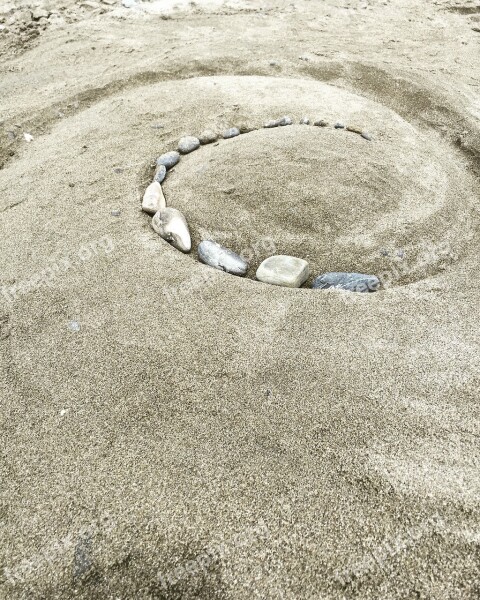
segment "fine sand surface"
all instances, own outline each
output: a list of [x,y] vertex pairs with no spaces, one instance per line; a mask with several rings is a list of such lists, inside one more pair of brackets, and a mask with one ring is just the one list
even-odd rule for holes
[[[57,15],[32,37],[11,29],[0,33],[0,311],[1,485],[0,598],[157,599],[478,599],[480,595],[479,260],[480,84],[480,7],[465,1],[262,1],[146,2],[127,9],[120,2],[100,3],[102,11],[64,0]],[[241,125],[254,131],[204,147],[182,159],[163,184],[167,204],[183,211],[192,229],[193,252],[182,255],[154,233],[139,203],[158,154],[175,148],[180,136]],[[271,253],[295,255],[310,261],[312,277],[331,269],[379,274],[385,287],[374,295],[279,288],[254,281],[255,267]],[[207,237],[249,256],[252,267],[244,280],[198,263],[196,246]],[[296,125],[265,131],[264,121],[290,114]],[[337,120],[369,130],[373,140],[331,126]],[[331,123],[326,129],[298,124],[303,115]]]

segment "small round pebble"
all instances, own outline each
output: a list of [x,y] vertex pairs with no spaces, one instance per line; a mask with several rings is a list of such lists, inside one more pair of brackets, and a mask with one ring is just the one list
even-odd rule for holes
[[288,116],[285,116],[280,119],[279,118],[278,124],[281,126],[291,125],[293,123],[292,119]]
[[154,181],[161,183],[163,182],[166,176],[166,172],[167,172],[165,165],[159,165],[156,170],[154,178]]
[[266,122],[265,122],[263,126],[265,128],[271,128],[278,127],[279,125],[279,121],[277,120],[270,120]]
[[237,136],[240,135],[240,131],[238,128],[234,127],[233,127],[231,128],[230,128],[223,133],[223,138],[226,139],[232,138]]
[[180,139],[178,145],[178,151],[182,154],[187,154],[192,152],[200,147],[200,143],[199,139],[193,136],[185,136]]
[[310,123],[310,122],[309,118],[305,116],[306,117],[304,117],[300,120],[300,124],[302,124],[309,125]]
[[314,126],[325,127],[328,125],[328,122],[322,119],[318,120],[316,120],[313,124]]
[[122,212],[118,209],[116,209],[111,211],[111,215],[115,217],[119,217],[121,213]]
[[336,122],[338,123],[335,123],[334,127],[336,128],[334,129],[344,129],[345,127],[346,126],[342,123],[340,122]]
[[334,288],[354,292],[361,292],[363,293],[374,292],[378,290],[380,286],[380,280],[375,276],[358,273],[336,272],[321,274],[313,281],[312,288],[315,289],[325,289],[333,287]]
[[220,136],[211,130],[206,130],[200,134],[198,139],[199,139],[201,145],[203,145],[215,142],[218,138]]
[[171,151],[161,155],[156,161],[157,167],[162,165],[166,167],[167,170],[171,169],[174,166],[179,162],[180,158],[180,154],[176,151]]

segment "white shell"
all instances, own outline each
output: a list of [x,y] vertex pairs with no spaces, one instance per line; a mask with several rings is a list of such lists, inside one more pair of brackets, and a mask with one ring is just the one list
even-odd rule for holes
[[142,210],[148,213],[153,215],[162,209],[166,208],[166,203],[161,186],[158,182],[154,181],[147,188],[144,194],[142,204]]
[[179,250],[185,253],[191,251],[191,239],[187,222],[185,218],[181,212],[174,208],[169,207],[159,210],[154,216],[152,220],[152,228],[164,239],[170,243]]

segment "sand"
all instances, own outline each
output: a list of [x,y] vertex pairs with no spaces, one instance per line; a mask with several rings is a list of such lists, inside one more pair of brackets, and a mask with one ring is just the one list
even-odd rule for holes
[[[174,598],[471,599],[479,597],[479,293],[478,284],[480,137],[478,7],[469,2],[254,2],[138,3],[134,8],[98,3],[104,11],[63,0],[57,16],[33,37],[17,31],[1,33],[0,307],[1,491],[0,596],[7,598]],[[206,236],[250,256],[251,270],[245,280],[216,271],[173,249],[153,232],[139,204],[156,156],[175,147],[180,136],[241,125],[254,128],[288,113],[298,125],[250,132],[185,156],[163,185],[167,203],[183,211],[191,226],[194,248]],[[372,295],[279,288],[253,281],[256,266],[273,251],[308,259],[314,276],[325,270],[356,270],[381,275],[385,289]],[[302,116],[356,124],[372,133],[371,143],[352,132],[299,125]]]

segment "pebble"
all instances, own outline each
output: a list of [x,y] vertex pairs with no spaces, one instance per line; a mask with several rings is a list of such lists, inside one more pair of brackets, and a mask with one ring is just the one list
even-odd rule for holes
[[310,122],[309,118],[305,116],[301,119],[300,124],[302,124],[309,125],[310,123]]
[[313,124],[314,126],[325,127],[328,125],[328,122],[322,119],[318,120],[316,120]]
[[207,240],[203,240],[198,247],[198,255],[201,262],[213,267],[235,275],[244,276],[248,269],[248,264],[241,256],[215,242]]
[[279,121],[277,120],[270,120],[266,122],[265,122],[263,126],[265,128],[273,128],[279,126]]
[[283,255],[276,255],[268,258],[261,263],[256,273],[257,279],[265,283],[293,288],[298,288],[306,281],[309,275],[309,265],[305,260],[291,256]]
[[199,139],[201,145],[203,145],[215,142],[217,140],[219,136],[214,132],[210,130],[206,130],[200,134],[198,139]]
[[347,131],[349,131],[355,133],[360,134],[363,132],[362,128],[353,125],[349,125],[346,127]]
[[149,214],[153,215],[160,210],[165,208],[166,204],[162,189],[160,184],[156,181],[153,181],[147,188],[144,194],[142,202],[142,210]]
[[373,140],[372,139],[372,136],[367,132],[362,130],[361,137],[369,141]]
[[199,139],[193,136],[186,136],[181,138],[178,144],[178,151],[182,154],[187,154],[199,148],[200,144]]
[[176,151],[171,151],[161,155],[156,161],[157,167],[161,165],[165,166],[167,170],[171,169],[174,166],[179,162],[180,158],[180,154]]
[[153,229],[157,233],[165,240],[177,249],[186,253],[191,250],[191,239],[187,222],[185,218],[181,212],[174,208],[169,207],[159,210],[154,216],[151,223]]
[[285,116],[280,119],[279,118],[278,124],[281,126],[291,125],[293,123],[292,119],[288,116]]
[[314,281],[312,285],[312,289],[326,289],[331,287],[348,291],[357,292],[373,292],[378,290],[380,286],[380,281],[376,276],[357,273],[335,272],[321,274]]
[[159,183],[163,182],[166,176],[166,167],[163,165],[158,165],[155,173],[154,180],[155,181]]
[[223,133],[223,138],[226,139],[232,138],[237,136],[240,135],[240,131],[238,128],[234,127],[233,127],[231,128],[230,128]]
[[111,211],[111,215],[115,217],[119,217],[121,213],[122,212],[118,209],[115,209]]
[[243,123],[239,125],[239,129],[241,134],[249,133],[255,130],[256,128],[253,126],[249,125],[245,123]]
[[342,123],[340,122],[336,122],[338,123],[335,123],[334,127],[336,128],[334,129],[344,129],[345,127],[346,126]]
[[28,133],[23,133],[25,141],[30,142],[34,139],[32,135]]

